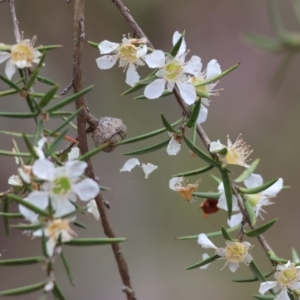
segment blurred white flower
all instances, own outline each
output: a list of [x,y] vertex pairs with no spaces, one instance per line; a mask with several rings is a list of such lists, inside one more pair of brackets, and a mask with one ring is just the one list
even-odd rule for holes
[[100,219],[100,215],[97,207],[96,201],[93,199],[92,201],[91,199],[87,205],[87,211],[90,213],[92,213],[97,221]]

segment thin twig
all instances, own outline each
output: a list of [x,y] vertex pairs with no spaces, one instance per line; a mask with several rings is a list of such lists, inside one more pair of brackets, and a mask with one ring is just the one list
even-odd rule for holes
[[20,34],[18,25],[19,23],[16,16],[15,5],[14,0],[8,0],[11,14],[11,16],[13,24],[15,38],[17,43],[19,43],[21,39],[21,35]]
[[68,86],[63,89],[63,91],[58,95],[66,95],[73,86],[74,80],[72,79]]
[[[78,92],[83,89],[82,55],[83,46],[82,31],[83,28],[81,23],[84,19],[84,0],[75,0],[74,7],[74,20],[73,24],[74,28],[74,38],[73,61],[73,76],[74,84],[73,82],[74,93]],[[83,95],[76,100],[76,108],[85,107],[79,113],[77,119],[78,135],[79,147],[82,154],[88,152],[88,148],[86,132],[86,123],[92,116],[88,112],[86,100]],[[128,268],[120,247],[117,243],[111,244],[123,284],[123,290],[126,294],[128,300],[137,300],[136,296],[131,284]],[[104,232],[108,238],[112,238],[116,237],[106,213],[105,200],[100,192],[96,198],[95,198],[100,215]],[[90,178],[95,179],[94,171],[90,160],[87,160],[88,166],[85,174]]]
[[[146,37],[150,46],[154,49],[154,48],[149,40],[134,19],[131,15],[129,11],[124,5],[121,0],[111,0],[117,7],[128,23],[131,28],[133,32],[137,34],[139,38]],[[240,195],[237,190],[237,186],[232,182],[232,189],[234,196],[236,196],[238,200],[239,206],[244,217],[248,223],[253,230],[255,227],[251,225],[251,223],[247,214],[243,207],[243,201]],[[178,103],[187,117],[189,117],[191,113],[190,109],[184,101],[179,93],[178,89],[175,86],[174,94]],[[208,150],[211,142],[209,138],[201,126],[197,124],[197,132],[200,138],[205,146]],[[269,259],[269,255],[271,248],[265,238],[261,235],[257,236],[257,237],[262,247],[265,251]],[[215,160],[217,156],[210,154]]]

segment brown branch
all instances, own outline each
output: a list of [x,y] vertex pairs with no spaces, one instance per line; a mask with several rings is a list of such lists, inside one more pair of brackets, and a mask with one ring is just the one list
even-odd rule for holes
[[[120,11],[131,28],[138,36],[140,38],[146,37],[150,46],[154,49],[154,48],[149,40],[131,15],[129,10],[124,5],[121,0],[111,0],[117,7]],[[232,182],[232,188],[233,194],[237,197],[240,209],[245,219],[251,228],[253,229],[256,228],[252,226],[248,216],[246,212],[243,207],[243,200],[237,190],[237,186]],[[179,93],[178,89],[175,86],[174,94],[179,105],[182,109],[185,115],[189,117],[191,113],[189,106],[186,104]],[[211,142],[209,138],[201,126],[197,124],[197,132],[200,138],[208,151]],[[265,238],[261,235],[257,236],[257,237],[262,247],[265,251],[269,259],[269,252],[272,250]],[[219,157],[214,155],[209,152],[214,159]]]
[[[83,89],[82,55],[84,38],[84,28],[83,24],[84,18],[84,0],[75,0],[74,7],[74,38],[73,61],[73,83],[74,93],[78,92]],[[126,294],[128,300],[133,300],[137,299],[131,284],[128,268],[120,247],[117,243],[111,244],[118,267],[121,278],[124,285],[122,289]],[[77,122],[79,147],[82,154],[88,152],[88,148],[86,132],[86,123],[91,116],[88,111],[86,100],[84,96],[81,96],[76,102],[76,108],[85,107],[78,115]],[[95,198],[100,215],[104,232],[108,238],[112,238],[116,237],[107,215],[105,205],[106,203],[101,193]],[[85,174],[90,178],[95,179],[94,171],[90,160],[87,160],[88,166]]]
[[66,95],[73,86],[73,84],[74,80],[72,79],[68,86],[67,85],[59,95]]
[[18,25],[19,23],[16,16],[15,5],[14,0],[8,0],[11,14],[11,16],[13,24],[15,38],[17,43],[19,43],[21,39],[21,35],[20,34]]

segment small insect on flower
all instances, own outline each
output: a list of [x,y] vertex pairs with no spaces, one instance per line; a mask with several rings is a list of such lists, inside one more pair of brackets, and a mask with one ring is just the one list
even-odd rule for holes
[[187,181],[182,177],[173,177],[169,182],[169,188],[177,192],[185,199],[189,202],[195,202],[193,201],[192,200],[192,196],[193,192],[197,189],[199,182],[201,182],[201,179],[199,179],[193,184],[187,184]]

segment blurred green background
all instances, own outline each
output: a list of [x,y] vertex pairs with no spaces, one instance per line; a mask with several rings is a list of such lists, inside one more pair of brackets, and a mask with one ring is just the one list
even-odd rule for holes
[[[265,1],[235,0],[154,0],[148,1],[126,0],[124,2],[156,48],[170,50],[173,32],[186,30],[187,46],[191,55],[200,55],[205,68],[208,61],[216,58],[224,70],[237,63],[241,63],[239,68],[221,80],[217,88],[224,88],[219,97],[212,98],[208,119],[203,126],[211,139],[225,141],[227,133],[234,141],[240,132],[254,150],[252,158],[261,158],[261,163],[257,171],[266,181],[283,176],[285,184],[293,188],[282,191],[273,202],[277,204],[268,207],[264,219],[269,220],[278,216],[279,220],[265,236],[278,255],[289,258],[291,245],[299,249],[299,176],[299,112],[300,108],[299,59],[294,60],[276,94],[270,87],[271,81],[283,58],[244,45],[240,36],[249,31],[272,36]],[[231,279],[252,276],[250,271],[243,263],[234,275],[226,268],[220,271],[226,261],[217,261],[206,270],[185,271],[184,268],[201,260],[204,250],[194,241],[183,242],[175,241],[175,237],[219,230],[221,225],[226,225],[226,214],[222,211],[205,219],[198,207],[202,200],[189,203],[167,187],[172,174],[198,168],[206,164],[191,156],[185,144],[177,157],[168,156],[163,148],[157,152],[139,157],[141,162],[150,162],[159,166],[148,180],[144,180],[142,171],[136,168],[130,173],[120,173],[119,170],[127,159],[121,153],[156,143],[165,139],[166,134],[151,140],[121,147],[110,153],[99,153],[93,160],[96,173],[102,185],[110,186],[112,190],[103,194],[113,207],[108,213],[117,236],[128,237],[128,241],[121,245],[129,267],[131,277],[138,299],[144,300],[219,299],[229,300],[252,299],[251,294],[258,292],[259,283],[239,284],[231,282]],[[116,67],[106,71],[97,69],[95,59],[100,56],[99,51],[86,45],[84,52],[84,75],[85,85],[96,84],[87,97],[90,110],[96,117],[107,116],[122,118],[128,128],[127,138],[162,127],[159,114],[163,111],[169,120],[174,121],[180,117],[180,110],[174,98],[170,97],[157,100],[133,101],[133,95],[119,96],[127,88],[122,70]],[[36,34],[38,38],[36,45],[62,44],[63,48],[49,52],[41,75],[47,77],[60,84],[61,91],[72,79],[73,3],[68,4],[64,1],[43,1],[25,0],[16,2],[17,14],[24,37],[29,38]],[[108,300],[125,299],[120,279],[110,246],[83,248],[64,246],[64,250],[70,261],[75,278],[75,288],[70,286],[60,259],[57,260],[55,273],[68,299],[95,299]],[[85,28],[87,39],[98,43],[106,39],[115,42],[121,41],[122,35],[132,31],[110,0],[87,0],[86,6]],[[0,252],[5,259],[37,255],[41,252],[39,239],[32,241],[20,232],[12,230],[9,238],[5,236],[3,226],[0,226]],[[45,273],[40,265],[28,267],[0,267],[0,290],[31,284],[45,279]],[[0,43],[14,44],[13,30],[7,2],[0,5]],[[0,118],[1,130],[34,132],[34,125],[31,121]],[[101,224],[90,217],[81,216],[79,220],[88,224],[89,230],[75,229],[81,237],[104,237]],[[27,111],[26,103],[16,95],[8,98],[1,98],[0,111]],[[6,190],[8,177],[17,171],[13,158],[1,157],[1,191]],[[293,30],[300,30],[289,1],[278,1],[287,27]],[[255,246],[251,252],[264,271],[270,270],[270,264],[256,240],[250,239]],[[211,177],[204,175],[197,191],[216,191],[217,185]],[[11,137],[1,136],[1,149],[11,150]],[[244,169],[239,167],[232,167],[234,178]],[[19,297],[23,299],[37,299],[39,293]],[[220,247],[224,245],[222,237],[212,240]],[[46,91],[40,84],[35,87],[35,91]],[[147,69],[140,69],[140,74],[147,74]],[[0,70],[5,71],[2,63]],[[7,87],[0,85],[1,90]]]

